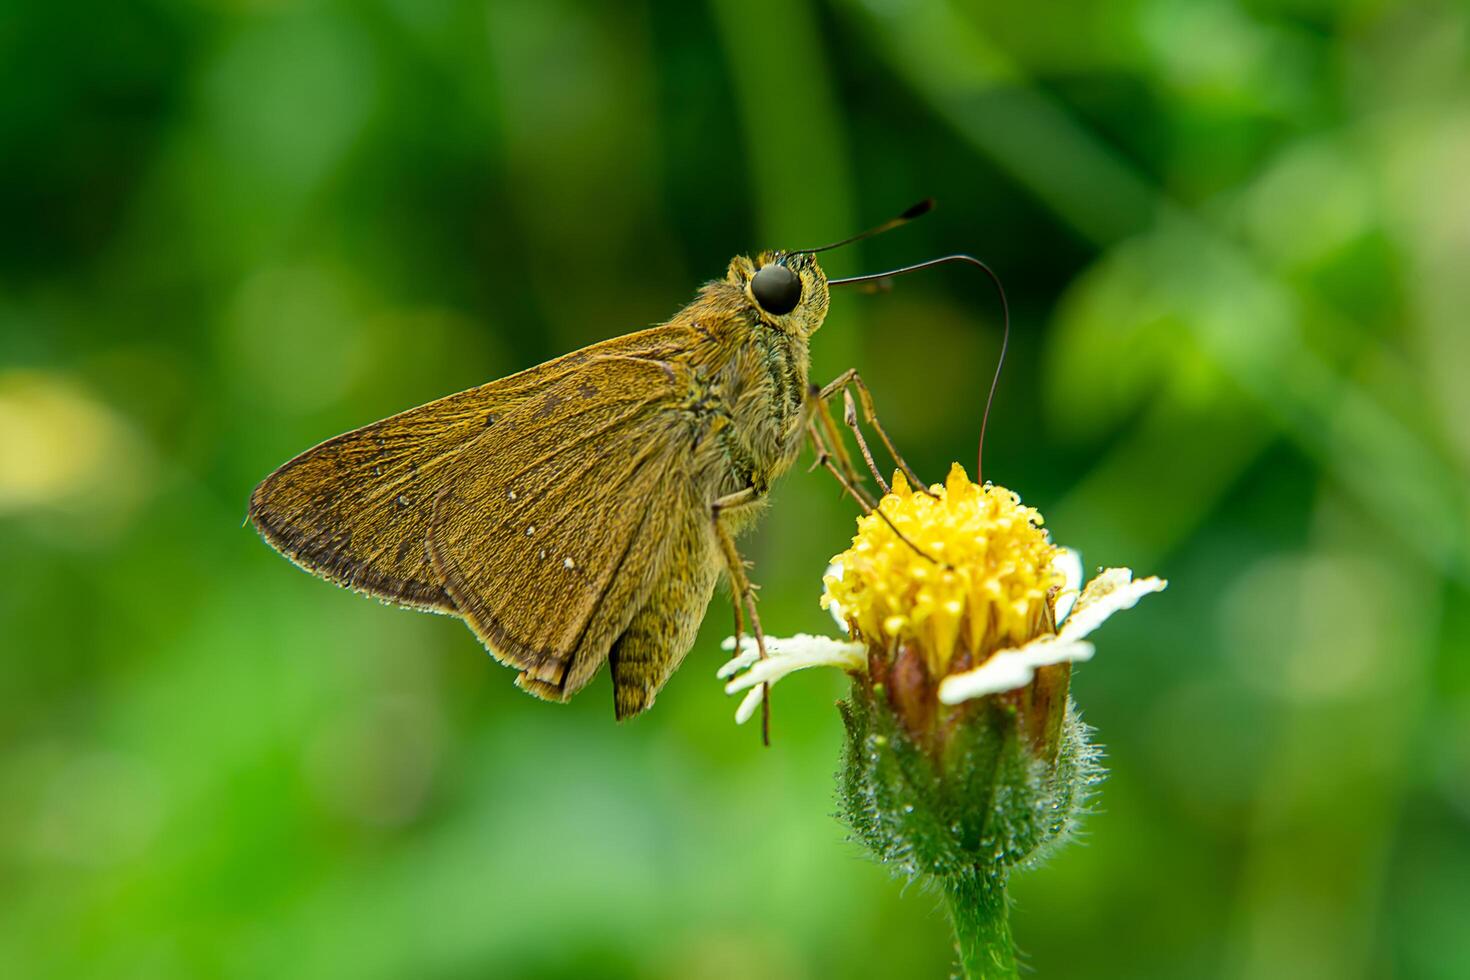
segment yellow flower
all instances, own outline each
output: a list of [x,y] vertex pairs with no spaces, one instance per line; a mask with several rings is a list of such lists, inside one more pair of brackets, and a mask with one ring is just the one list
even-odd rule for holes
[[881,502],[882,513],[862,517],[851,547],[833,560],[841,573],[827,576],[823,605],[841,608],[856,639],[893,645],[911,644],[922,652],[932,677],[948,675],[957,655],[976,666],[997,649],[1020,646],[1045,633],[1054,632],[1051,599],[1066,583],[1055,562],[1063,550],[1050,543],[1039,512],[1022,504],[1017,494],[1000,486],[973,484],[958,464],[953,465],[944,486],[912,491],[901,474],[896,474],[892,490]]
[[1085,638],[1113,613],[1133,607],[1143,595],[1163,590],[1168,583],[1154,576],[1135,580],[1128,568],[1107,568],[1081,589],[1081,565],[1075,552],[1050,542],[1040,513],[1003,486],[976,486],[956,463],[942,486],[914,491],[899,473],[877,512],[862,517],[851,547],[834,559],[822,600],[851,636],[846,640],[801,635],[787,639],[768,638],[768,659],[760,659],[749,636],[739,652],[730,638],[724,646],[736,654],[719,672],[728,693],[747,692],[736,717],[741,723],[751,716],[765,686],[808,666],[834,666],[854,674],[872,673],[873,683],[893,683],[888,696],[905,702],[908,713],[932,718],[936,708],[1027,688],[1029,700],[1045,705],[1048,719],[1034,719],[1043,735],[1055,728],[1067,691],[1067,663],[1089,660],[1095,649]]
[[822,601],[849,635],[844,639],[805,635],[766,639],[764,655],[748,637],[718,673],[728,694],[744,693],[735,721],[749,720],[771,684],[807,667],[837,667],[851,677],[851,695],[838,705],[847,735],[838,776],[839,809],[854,838],[879,860],[909,877],[941,884],[949,895],[967,962],[987,975],[1015,975],[995,950],[1009,947],[1008,934],[991,921],[1005,909],[1005,882],[1011,870],[1044,854],[1071,835],[1103,770],[1070,695],[1071,665],[1094,655],[1088,636],[1110,615],[1167,586],[1158,577],[1134,580],[1128,568],[1105,569],[1083,590],[1078,555],[1049,541],[1041,515],[1004,487],[974,485],[957,464],[942,485],[914,491],[900,474],[875,511],[861,519],[851,546],[833,560]]

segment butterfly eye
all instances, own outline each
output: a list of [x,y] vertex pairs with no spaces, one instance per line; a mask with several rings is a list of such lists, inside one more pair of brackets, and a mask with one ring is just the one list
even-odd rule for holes
[[752,294],[761,307],[769,313],[780,315],[791,312],[801,300],[802,286],[798,277],[784,265],[770,264],[761,268],[752,279],[751,286]]

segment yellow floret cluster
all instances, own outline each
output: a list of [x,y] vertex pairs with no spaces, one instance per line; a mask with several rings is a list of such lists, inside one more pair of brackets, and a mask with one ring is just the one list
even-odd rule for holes
[[[1051,564],[1060,549],[1049,541],[1039,511],[1021,504],[1019,496],[1004,487],[972,484],[962,467],[954,463],[943,486],[935,485],[929,493],[914,489],[897,473],[891,491],[879,504],[887,521],[874,512],[861,519],[851,547],[833,560],[842,571],[825,579],[824,606],[836,601],[851,628],[868,643],[911,643],[924,654],[933,677],[947,675],[958,650],[968,655],[959,668],[975,667],[996,650],[1020,645],[1053,628],[1050,607],[1050,590],[1064,584],[1064,576]],[[894,528],[928,556],[921,555],[894,532]]]

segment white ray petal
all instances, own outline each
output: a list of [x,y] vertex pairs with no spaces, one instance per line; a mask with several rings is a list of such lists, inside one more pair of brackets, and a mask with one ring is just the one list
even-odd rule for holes
[[1052,566],[1064,576],[1065,582],[1061,590],[1055,597],[1053,611],[1055,623],[1060,624],[1065,621],[1077,601],[1083,582],[1083,568],[1080,555],[1075,549],[1063,547],[1052,561]]
[[1087,636],[1115,612],[1131,608],[1146,594],[1162,591],[1168,582],[1154,576],[1133,581],[1131,569],[1123,568],[1111,568],[1103,571],[1086,586],[1064,625],[1059,630],[1059,637],[1069,640],[1079,640]]
[[[726,684],[726,692],[732,694],[757,684],[775,681],[795,671],[816,666],[832,666],[847,670],[862,670],[866,663],[865,648],[862,644],[809,635],[798,635],[790,638],[767,638],[766,644],[768,655],[766,659],[756,659],[741,673]],[[736,659],[749,660],[748,651]]]
[[1057,663],[1085,661],[1093,657],[1094,649],[1091,643],[1067,640],[1054,636],[1048,636],[1021,647],[996,652],[980,666],[969,671],[948,676],[942,682],[939,689],[939,701],[953,705],[968,700],[1019,688],[1031,682],[1037,668]]
[[[751,638],[746,638],[750,642],[744,642],[742,652],[728,661],[719,668],[716,675],[718,679],[725,679],[747,668],[759,659],[759,650],[757,644]],[[726,651],[733,651],[735,647],[735,637],[727,637],[722,641],[721,648]]]
[[761,703],[765,688],[762,683],[750,689],[742,700],[736,711],[734,720],[737,725],[743,724],[751,718]]
[[[772,684],[795,671],[818,666],[833,666],[847,671],[862,670],[866,665],[865,647],[861,644],[805,634],[799,634],[790,638],[766,637],[767,658],[760,660],[754,638],[744,637],[742,652],[719,669],[717,676],[723,679],[733,677],[726,685],[726,694],[749,691],[737,710],[736,721],[742,723],[750,718],[759,702],[763,685]],[[728,649],[734,649],[733,639],[722,644]]]

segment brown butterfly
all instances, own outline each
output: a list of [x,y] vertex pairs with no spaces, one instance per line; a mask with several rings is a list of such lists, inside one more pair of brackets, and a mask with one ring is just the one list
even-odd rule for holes
[[[462,617],[495,658],[518,669],[517,685],[542,698],[566,702],[609,662],[619,720],[645,710],[688,652],[722,569],[731,577],[739,633],[742,602],[762,643],[752,592],[733,539],[760,514],[773,481],[791,467],[808,435],[816,442],[818,460],[870,506],[840,445],[825,407],[826,397],[855,385],[878,434],[893,448],[871,414],[871,399],[854,371],[820,390],[809,383],[809,342],[828,312],[829,286],[877,278],[828,281],[814,254],[893,227],[930,209],[928,200],[875,229],[819,249],[735,257],[723,279],[705,285],[692,302],[660,326],[601,342],[506,378],[431,402],[324,442],[275,470],[251,494],[249,518],[272,546],[315,575],[389,602]],[[857,431],[850,396],[847,422]]]

